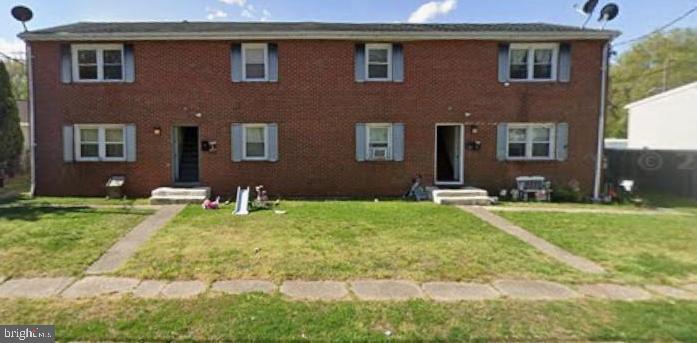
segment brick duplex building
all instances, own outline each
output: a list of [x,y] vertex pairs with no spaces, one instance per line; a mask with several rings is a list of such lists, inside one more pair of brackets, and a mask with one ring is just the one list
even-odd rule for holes
[[175,185],[209,185],[216,194],[232,194],[237,186],[263,184],[273,194],[288,196],[385,196],[402,194],[418,173],[426,183],[445,186],[471,185],[494,190],[511,187],[517,175],[543,175],[559,185],[576,180],[587,195],[593,191],[600,131],[604,49],[618,33],[546,24],[386,24],[272,23],[78,23],[20,34],[28,44],[30,53],[35,145],[35,194],[104,196],[104,184],[112,175],[126,175],[125,194],[142,197],[157,187]]

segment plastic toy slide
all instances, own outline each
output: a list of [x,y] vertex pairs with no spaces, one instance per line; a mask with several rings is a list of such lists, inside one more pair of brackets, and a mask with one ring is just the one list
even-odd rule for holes
[[248,207],[249,197],[250,188],[248,187],[244,189],[241,187],[237,187],[237,194],[234,212],[232,213],[235,215],[249,215]]

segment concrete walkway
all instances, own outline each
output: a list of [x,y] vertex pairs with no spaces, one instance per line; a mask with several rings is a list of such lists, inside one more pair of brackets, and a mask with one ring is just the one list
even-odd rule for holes
[[485,301],[507,299],[523,301],[575,301],[581,299],[598,299],[618,301],[675,300],[697,301],[697,284],[688,284],[677,287],[662,285],[635,286],[614,284],[592,284],[568,285],[542,280],[497,280],[490,283],[450,282],[427,282],[422,284],[409,280],[397,280],[313,281],[291,280],[278,284],[265,280],[232,280],[218,281],[211,284],[199,280],[177,281],[155,280],[142,280],[130,278],[95,276],[89,276],[76,281],[71,278],[45,278],[11,279],[0,284],[0,298],[11,299],[31,299],[62,298],[67,300],[91,298],[109,298],[127,296],[152,299],[192,299],[203,296],[213,297],[225,294],[235,295],[248,293],[269,294],[279,293],[287,299],[293,301],[402,301],[422,299],[440,302]]
[[601,266],[585,258],[574,255],[567,251],[540,238],[526,230],[493,213],[482,207],[459,207],[463,210],[474,215],[506,233],[511,235],[532,246],[543,253],[565,264],[582,272],[596,274],[605,273],[605,269]]
[[160,229],[183,209],[186,205],[169,205],[162,206],[152,215],[147,218],[143,221],[116,243],[103,255],[86,270],[86,274],[91,275],[96,275],[114,272],[124,264],[129,258],[133,256],[139,247],[144,243],[156,232]]
[[601,214],[616,214],[639,215],[690,215],[692,214],[670,209],[661,208],[655,209],[634,210],[624,209],[615,209],[609,208],[605,209],[599,208],[584,208],[580,207],[576,208],[533,206],[481,206],[486,210],[502,212],[543,212],[547,213],[551,212],[564,213],[578,213]]

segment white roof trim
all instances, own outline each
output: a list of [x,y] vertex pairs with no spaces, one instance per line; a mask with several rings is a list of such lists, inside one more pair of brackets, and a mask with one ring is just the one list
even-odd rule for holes
[[413,40],[479,40],[534,41],[551,41],[567,39],[583,39],[592,40],[596,39],[611,40],[620,35],[617,31],[590,31],[566,32],[517,32],[513,31],[489,32],[484,31],[478,32],[377,32],[355,31],[280,31],[258,32],[201,32],[179,33],[157,32],[111,33],[35,33],[28,32],[20,34],[20,38],[26,41],[93,41],[116,40],[124,41],[137,40],[258,40],[281,39],[312,39],[335,40],[363,40],[367,41],[396,40],[406,41]]
[[651,96],[629,104],[624,107],[625,109],[629,109],[646,104],[647,103],[655,101],[693,88],[697,88],[697,81],[692,83],[688,84],[668,91]]

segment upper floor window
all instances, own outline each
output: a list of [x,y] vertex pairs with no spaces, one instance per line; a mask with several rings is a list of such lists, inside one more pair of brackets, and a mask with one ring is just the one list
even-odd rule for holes
[[123,69],[124,54],[123,45],[119,44],[106,44],[100,45],[87,44],[83,45],[72,45],[73,67],[73,73],[76,81],[89,82],[124,81],[124,67]]
[[554,156],[554,124],[508,124],[507,151],[507,155],[508,159],[552,159]]
[[367,150],[368,148],[367,154],[368,160],[390,160],[392,153],[392,124],[367,124]]
[[268,156],[268,143],[267,124],[245,124],[243,127],[243,159],[248,160],[266,160]]
[[247,44],[242,44],[243,80],[248,81],[268,81],[268,45],[264,43],[249,43]]
[[554,81],[557,77],[556,73],[559,45],[543,43],[544,44],[511,44],[510,49],[510,79],[514,81],[518,80],[539,81]]
[[388,81],[392,80],[392,44],[366,44],[366,59],[367,81]]
[[75,125],[75,156],[78,161],[125,161],[125,127],[122,125]]

